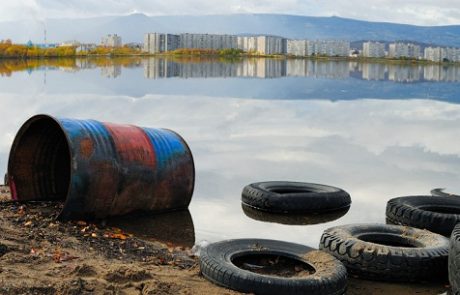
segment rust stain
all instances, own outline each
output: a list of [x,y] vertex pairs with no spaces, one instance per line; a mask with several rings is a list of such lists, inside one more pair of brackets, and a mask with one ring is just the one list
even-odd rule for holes
[[92,155],[94,151],[94,146],[92,141],[90,138],[86,138],[80,141],[80,152],[82,156],[86,159],[90,158]]

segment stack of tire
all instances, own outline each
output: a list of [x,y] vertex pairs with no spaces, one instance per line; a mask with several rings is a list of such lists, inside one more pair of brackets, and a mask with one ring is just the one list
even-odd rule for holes
[[443,189],[432,189],[432,196],[411,196],[395,198],[388,201],[386,211],[387,221],[391,223],[406,225],[424,229],[450,237],[450,245],[448,257],[448,275],[453,294],[460,294],[460,203],[460,199],[458,195],[443,192]]
[[[452,233],[449,257],[449,236],[460,218],[460,199],[444,196],[412,196],[391,199],[388,203],[386,213],[388,224],[355,224],[332,227],[324,231],[319,244],[319,251],[300,245],[278,241],[266,240],[234,240],[218,242],[205,248],[201,255],[201,272],[209,280],[219,285],[242,292],[253,292],[257,294],[343,294],[346,290],[347,278],[348,274],[365,279],[395,282],[414,282],[443,280],[449,275],[454,294],[459,294],[460,282],[458,272],[460,268],[460,224]],[[349,208],[351,201],[349,194],[338,188],[316,184],[288,182],[264,182],[248,185],[243,189],[242,203],[245,214],[264,221],[263,212],[286,215],[304,213],[328,213]],[[277,262],[280,258],[295,261],[296,267],[306,273],[310,267],[309,275],[287,278],[256,271],[265,267],[251,261],[273,260]]]

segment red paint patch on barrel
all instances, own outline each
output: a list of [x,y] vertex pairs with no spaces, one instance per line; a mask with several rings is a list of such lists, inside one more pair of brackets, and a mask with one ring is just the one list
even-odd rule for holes
[[80,141],[80,152],[83,157],[87,159],[90,158],[94,151],[94,146],[92,141],[90,138],[86,138]]
[[153,147],[148,137],[142,129],[138,127],[129,125],[123,125],[108,123],[104,123],[104,125],[112,136],[117,152],[121,160],[126,164],[139,164],[148,166],[154,168],[156,163],[154,151]]

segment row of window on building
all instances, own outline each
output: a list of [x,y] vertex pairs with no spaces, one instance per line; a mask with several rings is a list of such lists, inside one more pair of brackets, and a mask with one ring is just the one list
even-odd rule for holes
[[425,48],[422,53],[422,46],[411,43],[398,42],[389,44],[389,48],[388,53],[385,49],[385,44],[380,42],[374,42],[370,41],[363,43],[363,47],[362,56],[367,57],[377,57],[403,58],[423,59],[436,62],[450,61],[455,62],[460,61],[460,48],[444,47],[434,47],[430,46]]
[[230,48],[231,49],[240,49],[246,52],[250,52],[267,55],[276,54],[285,54],[298,56],[315,55],[342,56],[348,56],[350,49],[350,43],[346,41],[326,40],[292,40],[274,36],[241,36],[229,35],[207,34],[192,34],[186,33],[177,35],[173,34],[155,33],[149,33],[144,35],[144,51],[152,54],[176,50],[181,48],[202,49],[210,49],[217,50]]

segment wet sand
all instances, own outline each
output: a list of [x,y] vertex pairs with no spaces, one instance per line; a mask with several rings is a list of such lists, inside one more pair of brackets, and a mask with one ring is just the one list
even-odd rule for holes
[[[62,206],[60,203],[44,202],[15,203],[10,201],[8,188],[0,186],[0,282],[0,294],[239,294],[236,292],[218,287],[207,281],[200,275],[198,258],[190,251],[191,243],[190,230],[181,234],[187,240],[182,243],[177,237],[170,242],[134,233],[129,226],[117,226],[110,222],[88,223],[84,221],[62,222],[54,220]],[[347,294],[442,294],[448,287],[442,284],[392,284],[366,281],[350,278]]]

